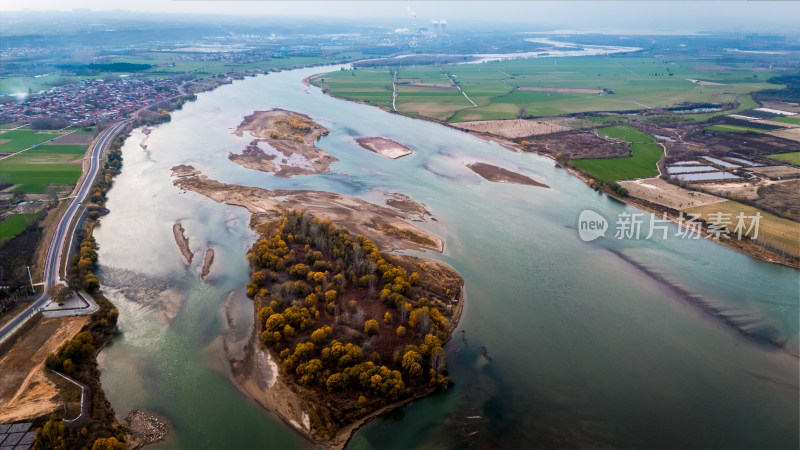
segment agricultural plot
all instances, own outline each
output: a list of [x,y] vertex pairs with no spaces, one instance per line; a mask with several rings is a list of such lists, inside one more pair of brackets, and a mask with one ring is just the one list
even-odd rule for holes
[[800,166],[800,152],[792,152],[790,153],[785,153],[766,155],[766,157],[772,159],[785,162],[798,166]]
[[[749,206],[733,201],[718,203],[686,209],[687,213],[700,214],[702,219],[708,221],[717,217],[724,217],[730,219],[730,224],[719,222],[731,231],[731,238],[736,240],[736,236],[732,234],[737,224],[735,217],[741,213],[748,217],[752,217],[758,213],[762,214],[758,227],[758,235],[756,241],[763,245],[797,257],[800,256],[800,223],[781,218]],[[750,219],[745,219],[745,225],[750,225]],[[724,216],[713,216],[720,213]]]
[[786,117],[780,117],[769,119],[772,121],[785,123],[797,125],[800,125],[800,116],[790,116]]
[[63,133],[32,130],[28,128],[21,128],[0,133],[0,153],[14,153],[43,143],[60,137]]
[[81,162],[87,146],[79,145],[42,145],[36,148],[0,161],[0,180],[4,183],[17,184],[22,185],[13,190],[28,193],[45,193],[47,185],[74,185],[80,176],[82,169]]
[[608,181],[651,177],[658,174],[656,165],[662,155],[662,150],[654,141],[652,137],[629,126],[614,126],[598,129],[598,134],[609,137],[626,141],[631,144],[632,157],[599,159],[577,159],[572,161],[574,166],[591,174],[599,180]]
[[737,125],[725,124],[719,124],[707,127],[706,129],[710,130],[741,133],[764,133],[770,130],[768,130],[755,128]]
[[0,221],[0,242],[12,238],[23,231],[32,223],[36,221],[39,215],[37,214],[14,214],[4,220]]
[[[666,61],[654,58],[638,58],[593,56],[589,57],[545,58],[524,59],[476,64],[447,65],[440,68],[426,66],[400,67],[397,81],[416,80],[420,83],[448,83],[443,74],[449,75],[478,106],[474,107],[468,102],[447,119],[452,122],[507,119],[516,118],[522,107],[529,116],[544,116],[595,111],[637,110],[673,106],[682,102],[719,103],[738,101],[752,91],[776,87],[765,82],[773,74],[764,72],[754,72],[749,66],[712,66],[706,61]],[[325,87],[334,95],[370,102],[368,99],[339,90],[335,83],[350,76],[350,70],[325,74]],[[430,110],[441,115],[440,109],[426,104],[439,102],[439,98],[434,96],[426,100],[410,102],[404,112],[425,115]],[[392,71],[383,68],[383,81],[375,80],[378,86],[383,85],[386,93],[391,96]],[[557,92],[537,90],[521,90],[519,88],[575,90],[579,92]],[[583,92],[579,90],[605,90],[610,94]],[[455,102],[449,105],[449,110],[460,106]],[[716,84],[697,83],[689,80],[699,80]],[[748,102],[747,108],[755,106]]]
[[375,106],[392,108],[392,80],[393,76],[389,69],[360,69],[358,70],[333,72],[325,74],[313,81],[314,83],[326,89],[334,95],[364,102]]

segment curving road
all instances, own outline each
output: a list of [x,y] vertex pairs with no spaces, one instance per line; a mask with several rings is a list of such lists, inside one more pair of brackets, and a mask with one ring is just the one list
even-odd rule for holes
[[100,138],[96,140],[91,152],[89,169],[71,203],[61,218],[57,226],[47,253],[43,275],[44,293],[39,297],[26,309],[0,329],[0,344],[4,341],[40,308],[46,305],[49,299],[47,289],[63,278],[59,272],[60,261],[64,252],[68,252],[72,239],[69,229],[81,206],[88,194],[95,178],[101,168],[100,161],[115,138],[129,123],[132,119],[127,119],[116,123],[101,133]]

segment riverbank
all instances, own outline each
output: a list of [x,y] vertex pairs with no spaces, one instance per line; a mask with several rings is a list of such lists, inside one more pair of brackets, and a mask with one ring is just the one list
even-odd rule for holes
[[[445,121],[423,116],[411,115],[392,110],[386,107],[371,105],[361,101],[335,95],[322,88],[323,93],[333,98],[377,108],[389,113],[402,115],[409,118],[428,121],[453,129],[470,134],[485,140],[497,143],[509,151],[535,153],[552,159],[554,163],[585,183],[590,184],[591,176],[560,162],[554,155],[533,149],[529,146],[524,148],[518,143],[511,139],[491,133],[491,129],[484,131],[479,128],[474,130],[457,124],[451,124]],[[713,239],[714,242],[753,258],[766,262],[782,265],[800,270],[800,261],[756,244],[749,239]],[[680,212],[666,206],[629,196],[622,196],[607,189],[602,192],[621,202],[648,212],[660,214],[666,212],[669,218],[675,225],[680,226],[679,218]],[[325,74],[317,74],[306,78],[311,84],[320,76]],[[707,226],[702,229],[702,238],[709,238]]]

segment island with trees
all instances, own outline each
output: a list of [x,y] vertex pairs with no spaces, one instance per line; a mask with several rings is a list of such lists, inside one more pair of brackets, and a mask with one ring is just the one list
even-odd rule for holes
[[276,412],[319,445],[331,448],[342,448],[356,428],[378,414],[450,385],[443,345],[448,342],[461,313],[463,279],[451,268],[439,262],[406,256],[383,254],[370,239],[360,235],[354,237],[349,231],[305,212],[291,210],[278,219],[252,224],[261,237],[248,252],[251,272],[246,294],[253,299],[257,341],[254,345],[267,349],[279,372],[268,390],[281,390],[284,405],[275,407]]
[[276,176],[288,178],[294,175],[323,173],[329,171],[330,164],[339,160],[336,157],[318,148],[315,144],[318,139],[328,134],[329,130],[313,121],[310,117],[297,113],[280,109],[274,109],[266,111],[257,111],[246,117],[233,133],[241,138],[247,131],[253,138],[241,154],[232,153],[228,156],[230,160],[247,168],[272,173]]

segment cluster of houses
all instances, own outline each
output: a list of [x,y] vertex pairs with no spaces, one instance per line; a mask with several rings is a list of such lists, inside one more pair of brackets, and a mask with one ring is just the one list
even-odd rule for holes
[[89,80],[57,87],[31,96],[20,102],[0,104],[0,115],[17,122],[30,122],[37,119],[62,119],[72,125],[87,126],[103,121],[113,121],[130,114],[144,107],[178,95],[181,82],[175,79],[133,77],[111,80]]

